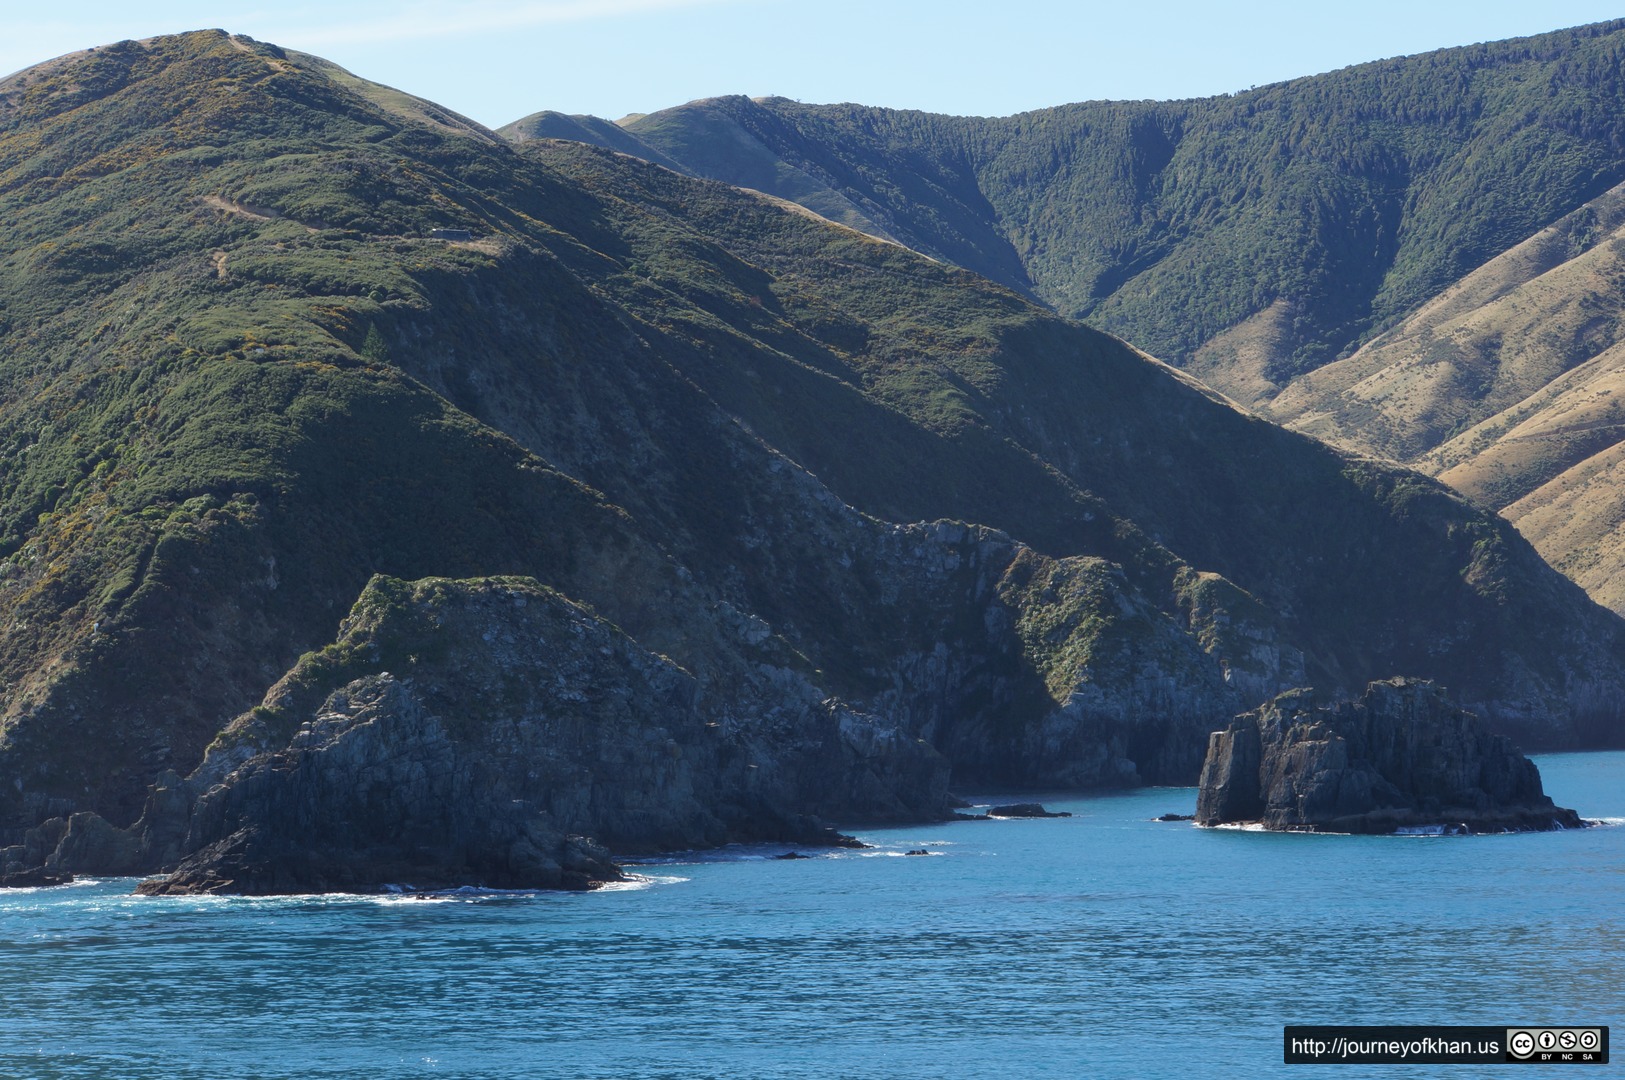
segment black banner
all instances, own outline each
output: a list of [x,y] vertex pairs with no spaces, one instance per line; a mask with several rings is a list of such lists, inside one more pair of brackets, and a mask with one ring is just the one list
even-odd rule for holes
[[1608,1064],[1608,1027],[1604,1025],[1408,1026],[1329,1026],[1289,1025],[1284,1028],[1284,1063],[1289,1064],[1388,1064],[1411,1063],[1434,1064]]

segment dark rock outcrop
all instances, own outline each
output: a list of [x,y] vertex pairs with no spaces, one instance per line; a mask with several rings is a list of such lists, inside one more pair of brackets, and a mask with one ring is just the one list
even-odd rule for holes
[[52,887],[72,883],[75,879],[74,874],[62,874],[50,872],[41,867],[37,867],[10,873],[0,873],[0,888],[25,888]]
[[360,599],[337,645],[309,657],[218,742],[190,784],[201,792],[190,810],[178,868],[141,886],[143,892],[283,893],[376,890],[391,884],[413,887],[582,888],[621,877],[607,851],[643,852],[773,840],[820,846],[840,841],[819,816],[839,809],[875,819],[947,816],[947,764],[928,746],[819,694],[791,671],[740,663],[726,692],[647,650],[598,617],[527,578],[403,581],[379,578]]
[[1255,821],[1276,830],[1382,833],[1435,826],[1458,832],[1537,831],[1584,826],[1575,811],[1556,807],[1543,791],[1537,767],[1504,736],[1488,734],[1474,715],[1449,704],[1441,690],[1429,682],[1401,678],[1371,683],[1361,699],[1322,706],[1308,690],[1290,691],[1212,734],[1200,784],[1196,820],[1204,826]]
[[68,883],[77,875],[124,876],[149,873],[176,865],[181,856],[197,788],[170,771],[161,773],[150,788],[142,816],[127,828],[117,827],[92,810],[50,818],[23,833],[22,843],[0,848],[0,886]]
[[1021,803],[989,807],[987,815],[992,818],[1056,818],[1073,816],[1068,812],[1050,812],[1040,803]]

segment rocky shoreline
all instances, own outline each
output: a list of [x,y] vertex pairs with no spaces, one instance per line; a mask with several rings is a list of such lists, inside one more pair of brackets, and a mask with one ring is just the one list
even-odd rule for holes
[[824,695],[794,671],[765,662],[771,655],[746,643],[718,650],[719,668],[732,678],[708,684],[582,607],[528,578],[405,581],[378,578],[358,602],[337,644],[307,657],[211,746],[202,766],[186,779],[169,773],[152,787],[141,819],[120,829],[90,811],[50,820],[0,852],[0,873],[152,875],[138,890],[144,894],[377,892],[406,881],[419,891],[461,887],[580,890],[625,879],[609,851],[631,855],[765,840],[818,848],[852,843],[826,824],[839,811],[878,821],[944,819],[949,815],[948,764],[931,746]]
[[[48,821],[0,854],[0,886],[40,887],[70,882],[75,874],[148,875],[136,890],[144,895],[436,892],[460,888],[586,890],[627,879],[611,850],[631,856],[755,841],[823,849],[861,845],[826,824],[845,810],[866,820],[1017,820],[1071,816],[1034,802],[988,806],[982,814],[954,812],[947,765],[926,743],[887,736],[879,721],[807,697],[805,709],[770,739],[728,720],[727,700],[705,698],[688,674],[551,591],[515,578],[477,582],[383,583],[375,604],[360,604],[335,655],[311,655],[218,743],[191,778],[166,774],[152,787],[141,819],[121,830],[90,811]],[[1308,689],[1286,693],[1211,734],[1194,819],[1201,826],[1252,824],[1279,831],[1454,834],[1582,828],[1588,823],[1546,797],[1535,765],[1427,681],[1395,679],[1370,684],[1360,700],[1324,702]],[[352,658],[401,653],[437,657],[400,673],[357,674]],[[539,638],[559,643],[544,653],[517,646]],[[751,686],[742,681],[731,704],[741,707]],[[560,685],[588,690],[561,697]]]

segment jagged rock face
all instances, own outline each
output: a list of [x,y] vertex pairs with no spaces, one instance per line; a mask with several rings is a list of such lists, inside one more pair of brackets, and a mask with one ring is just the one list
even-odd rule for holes
[[[1119,568],[1103,560],[1078,557],[1053,561],[1029,551],[1016,554],[999,584],[999,597],[1013,615],[1027,657],[1044,679],[1054,705],[1024,729],[1019,745],[1022,775],[1059,786],[1094,787],[1150,783],[1188,783],[1199,772],[1203,730],[1214,716],[1234,715],[1253,700],[1229,666],[1227,646],[1248,633],[1270,640],[1274,628],[1249,625],[1249,605],[1232,599],[1221,609],[1203,607],[1179,621],[1147,601]],[[1292,684],[1291,676],[1301,674],[1301,666],[1260,671],[1253,678],[1275,691]],[[1203,632],[1203,619],[1223,619],[1225,632]]]
[[1467,831],[1542,830],[1583,826],[1574,811],[1556,807],[1543,791],[1538,768],[1505,737],[1487,733],[1475,716],[1450,705],[1439,688],[1419,680],[1396,679],[1371,684],[1362,699],[1322,707],[1310,691],[1292,691],[1237,719],[1226,729],[1212,734],[1201,778],[1196,818],[1202,826],[1255,821],[1270,829],[1370,833],[1436,825]]
[[167,772],[150,788],[141,818],[122,830],[88,812],[50,819],[0,855],[0,872],[171,873],[148,890],[281,892],[367,889],[391,882],[569,887],[614,875],[596,842],[628,854],[754,839],[827,840],[823,821],[929,818],[944,815],[950,765],[956,782],[1080,787],[1194,779],[1200,735],[1240,702],[1220,657],[1199,647],[1176,620],[1147,603],[1119,569],[1099,559],[1051,560],[988,528],[942,523],[875,527],[853,551],[852,590],[871,593],[897,615],[901,635],[933,647],[905,651],[885,670],[882,690],[850,704],[821,690],[772,625],[723,601],[686,623],[685,648],[702,662],[692,674],[530,578],[371,582],[330,646],[305,658],[215,742],[202,766],[186,781]]
[[893,615],[895,644],[910,644],[882,669],[882,689],[857,699],[864,711],[888,717],[947,756],[956,786],[1019,789],[1118,787],[1143,783],[1191,784],[1198,775],[1207,734],[1215,722],[1302,680],[1302,659],[1260,605],[1216,574],[1182,581],[1191,609],[1172,614],[1151,602],[1118,565],[1094,557],[1051,558],[988,528],[937,521],[878,530],[862,547],[843,537],[856,561],[845,588],[874,597]]
[[[946,812],[947,764],[930,747],[822,696],[795,673],[758,664],[724,693],[642,647],[585,610],[525,578],[404,583],[378,578],[359,602],[340,643],[304,660],[264,705],[227,733],[192,782],[203,790],[191,812],[183,859],[175,873],[142,886],[147,892],[290,892],[376,889],[384,885],[570,888],[619,877],[603,844],[622,852],[667,850],[762,838],[817,843],[827,832],[818,816],[840,810],[867,818],[940,816]],[[313,710],[307,704],[339,680]]]
[[196,803],[188,841],[193,850],[172,875],[142,885],[146,893],[231,892],[250,894],[374,890],[386,883],[399,882],[427,888],[474,882],[496,887],[569,888],[620,876],[604,850],[584,838],[561,832],[544,809],[518,796],[510,776],[492,775],[494,763],[469,752],[406,686],[389,674],[356,680],[332,695],[314,721],[303,726],[285,751],[255,757]]
[[[61,844],[62,829],[38,830],[31,866],[110,872],[96,852],[118,846],[121,871],[177,868],[147,891],[289,892],[370,889],[386,884],[572,887],[615,876],[601,844],[621,854],[680,849],[744,840],[827,841],[829,820],[906,820],[947,816],[949,776],[1084,786],[1115,785],[1191,775],[1196,764],[1168,756],[1237,702],[1219,662],[1139,597],[1120,572],[1097,560],[1051,561],[990,530],[941,523],[879,530],[866,558],[885,570],[892,605],[936,626],[936,649],[900,659],[873,700],[843,703],[788,665],[772,626],[722,603],[711,610],[706,671],[696,675],[643,648],[603,620],[528,578],[371,582],[335,644],[308,656],[217,741],[178,799],[167,786],[149,796],[147,813],[131,827],[93,849]],[[1146,668],[1142,638],[1161,643],[1167,665]],[[958,596],[934,609],[921,597]]]

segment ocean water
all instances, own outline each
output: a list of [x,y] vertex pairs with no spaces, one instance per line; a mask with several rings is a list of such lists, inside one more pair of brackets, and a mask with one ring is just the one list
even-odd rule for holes
[[[1075,817],[857,830],[874,848],[781,862],[778,848],[744,849],[635,867],[643,881],[589,894],[241,899],[132,897],[130,879],[0,893],[0,1077],[279,1077],[1311,1077],[1327,1070],[1281,1064],[1283,1024],[1615,1024],[1625,1019],[1625,752],[1538,757],[1548,791],[1562,804],[1613,824],[1577,832],[1487,837],[1366,837],[1278,835],[1156,822],[1155,815],[1193,810],[1194,788],[1045,800]],[[1467,1076],[1473,1066],[1337,1066],[1336,1077]],[[1516,1075],[1601,1075],[1602,1070],[1525,1066]]]

